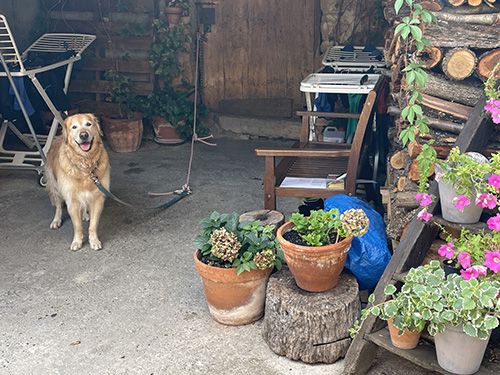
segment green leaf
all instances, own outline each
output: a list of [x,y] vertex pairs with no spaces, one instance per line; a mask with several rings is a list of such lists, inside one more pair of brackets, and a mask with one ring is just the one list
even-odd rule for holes
[[398,14],[403,4],[404,0],[396,0],[394,6],[394,7],[396,14]]
[[370,294],[370,296],[368,298],[368,302],[370,303],[374,303],[375,297],[375,295],[374,294]]
[[470,323],[466,323],[465,325],[464,323],[463,329],[466,334],[473,337],[477,337],[478,333],[477,328]]
[[472,299],[468,298],[464,298],[463,301],[463,309],[466,310],[473,310],[476,306],[476,304]]
[[499,324],[498,318],[494,316],[488,315],[484,318],[483,324],[483,328],[486,330],[491,330],[496,328]]
[[371,314],[375,316],[378,316],[380,313],[380,308],[378,306],[374,306],[371,310]]
[[412,25],[410,27],[411,33],[414,39],[417,40],[421,40],[422,36],[422,31],[418,26]]
[[386,285],[384,289],[384,294],[388,296],[393,295],[396,291],[397,290],[395,286],[391,284],[387,285]]

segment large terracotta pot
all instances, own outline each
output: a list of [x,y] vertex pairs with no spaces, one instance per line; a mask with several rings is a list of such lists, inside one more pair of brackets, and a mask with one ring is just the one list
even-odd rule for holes
[[388,327],[392,344],[394,347],[402,349],[414,349],[418,344],[422,332],[404,330],[400,336],[399,333],[399,329],[393,325],[393,319],[389,319],[387,323],[388,323]]
[[323,292],[335,287],[345,264],[346,258],[352,242],[352,237],[347,238],[336,244],[314,247],[294,244],[284,239],[283,234],[292,228],[293,224],[291,222],[287,222],[280,227],[277,232],[277,237],[285,256],[286,261],[291,272],[299,288],[312,292]]
[[115,118],[104,116],[102,119],[103,131],[109,143],[112,150],[116,152],[132,152],[137,150],[140,146],[143,132],[142,113],[136,112],[129,113],[129,118]]
[[235,268],[222,268],[210,266],[200,261],[200,254],[198,250],[194,255],[194,260],[197,271],[202,279],[206,298],[210,312],[214,320],[225,325],[242,325],[251,323],[261,318],[264,314],[265,298],[267,284],[272,268],[265,270],[257,270],[245,271],[237,276]]

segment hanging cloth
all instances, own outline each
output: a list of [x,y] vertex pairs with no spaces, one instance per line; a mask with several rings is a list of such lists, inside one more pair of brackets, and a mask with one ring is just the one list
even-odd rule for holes
[[[360,113],[361,109],[362,102],[363,96],[362,94],[348,94],[349,112],[352,113]],[[345,135],[345,142],[351,144],[356,130],[359,119],[348,119],[346,132]]]

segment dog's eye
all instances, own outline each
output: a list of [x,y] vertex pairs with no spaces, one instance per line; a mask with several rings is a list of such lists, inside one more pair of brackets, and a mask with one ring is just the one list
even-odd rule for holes
[[85,125],[85,126],[90,127],[92,124],[89,122],[88,121]]
[[77,125],[72,125],[71,128],[73,129],[77,129]]

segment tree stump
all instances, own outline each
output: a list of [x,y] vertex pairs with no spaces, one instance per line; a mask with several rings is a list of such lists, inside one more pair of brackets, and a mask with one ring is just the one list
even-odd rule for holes
[[253,211],[246,212],[240,215],[239,222],[250,221],[259,221],[263,225],[274,225],[276,229],[284,223],[284,216],[281,212],[274,210],[257,210]]
[[294,360],[300,360],[307,363],[334,363],[340,358],[344,357],[351,342],[348,331],[358,316],[359,306],[358,285],[353,275],[346,273],[342,273],[337,286],[329,291],[321,293],[309,293],[298,288],[289,270],[285,268],[281,271],[271,276],[267,288],[265,314],[263,325],[263,336],[268,345],[275,353]]

